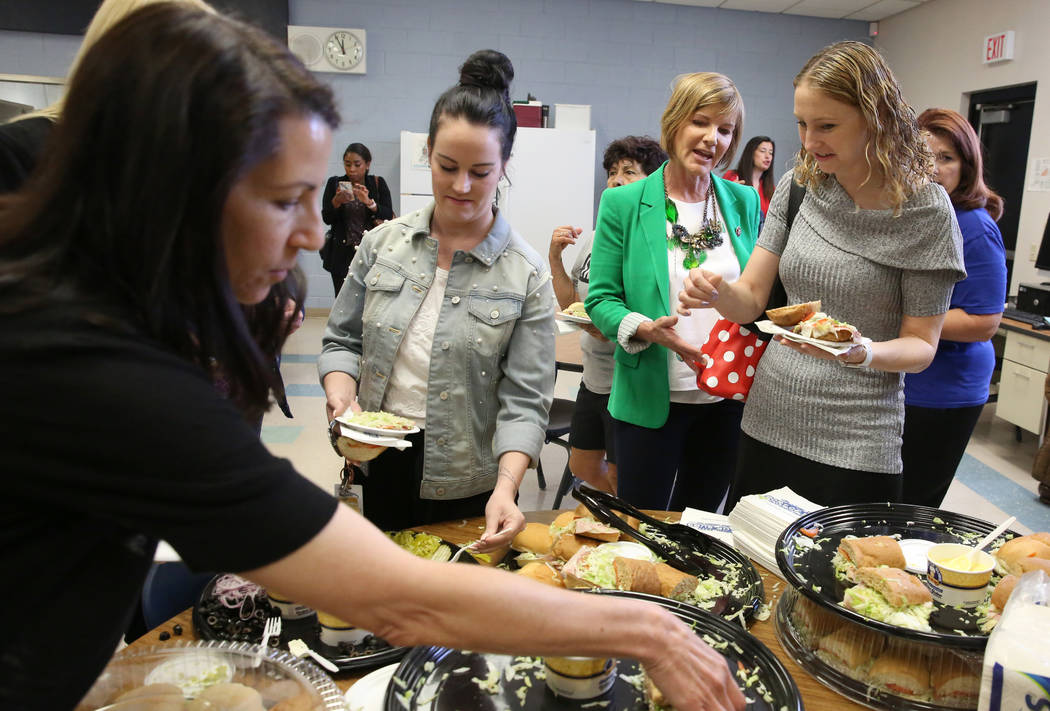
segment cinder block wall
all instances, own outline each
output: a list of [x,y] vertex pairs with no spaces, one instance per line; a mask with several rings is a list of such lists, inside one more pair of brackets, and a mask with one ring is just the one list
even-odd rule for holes
[[[776,174],[782,173],[799,145],[792,112],[792,77],[818,48],[842,39],[866,39],[867,23],[625,0],[289,0],[290,24],[364,28],[367,32],[367,75],[320,74],[335,89],[345,120],[336,134],[329,174],[342,173],[341,152],[349,142],[364,142],[373,153],[373,171],[389,182],[398,209],[400,130],[425,131],[435,98],[458,78],[457,68],[470,52],[484,47],[504,51],[515,64],[514,99],[531,93],[545,103],[591,104],[598,145],[594,201],[604,184],[599,160],[607,142],[626,134],[659,135],[659,119],[675,75],[688,71],[719,71],[733,78],[744,95],[747,113],[743,140],[758,133],[772,136],[777,143]],[[63,76],[80,41],[74,37],[0,31],[0,73]],[[303,254],[300,260],[310,279],[310,308],[329,308],[333,299],[331,282],[315,254]]]

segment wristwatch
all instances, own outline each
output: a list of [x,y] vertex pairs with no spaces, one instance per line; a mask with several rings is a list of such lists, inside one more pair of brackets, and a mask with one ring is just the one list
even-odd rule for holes
[[870,343],[866,342],[863,342],[859,344],[865,351],[865,356],[863,360],[857,363],[851,363],[844,360],[839,360],[840,365],[850,368],[866,368],[870,366],[873,358],[873,350]]

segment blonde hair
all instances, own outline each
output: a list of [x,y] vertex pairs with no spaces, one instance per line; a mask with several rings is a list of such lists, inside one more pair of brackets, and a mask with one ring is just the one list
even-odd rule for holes
[[[209,12],[216,12],[213,7],[203,0],[104,0],[99,7],[85,31],[84,37],[67,73],[67,79],[73,77],[84,56],[109,29],[137,9],[158,2],[177,2]],[[49,106],[18,117],[20,119],[35,117],[44,117],[56,122],[61,114],[64,104],[64,95]]]
[[[804,82],[834,99],[857,108],[864,118],[870,138],[865,150],[868,172],[863,185],[870,181],[875,167],[871,164],[874,157],[885,182],[885,190],[890,203],[898,214],[902,205],[919,188],[931,181],[934,171],[933,157],[919,128],[914,111],[903,98],[900,87],[883,57],[872,47],[857,41],[843,41],[824,48],[810,59],[794,79],[793,84],[796,89]],[[827,177],[803,146],[796,157],[794,176],[800,184],[815,187]]]
[[712,72],[701,72],[680,75],[676,78],[671,96],[661,118],[661,147],[674,160],[673,145],[681,126],[688,121],[697,110],[716,106],[719,114],[736,114],[736,119],[730,144],[726,152],[715,167],[726,167],[730,165],[740,141],[745,113],[743,100],[736,86],[727,76]]

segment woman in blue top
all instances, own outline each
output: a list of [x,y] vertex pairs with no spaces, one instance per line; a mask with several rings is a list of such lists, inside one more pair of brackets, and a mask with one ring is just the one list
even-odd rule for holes
[[990,340],[999,326],[1006,294],[1006,272],[1004,242],[996,223],[1003,211],[1003,199],[984,184],[980,141],[964,116],[948,109],[928,109],[918,117],[919,126],[929,132],[928,144],[936,160],[936,180],[949,193],[963,237],[966,278],[955,285],[934,361],[924,372],[907,374],[905,381],[906,414],[903,435],[903,502],[938,507],[944,498],[987,398],[995,357]]

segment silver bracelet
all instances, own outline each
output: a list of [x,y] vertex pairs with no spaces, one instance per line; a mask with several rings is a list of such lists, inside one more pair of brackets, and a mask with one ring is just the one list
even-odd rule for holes
[[873,350],[870,343],[865,342],[860,344],[865,351],[865,358],[860,362],[856,363],[852,363],[842,360],[839,361],[840,365],[850,368],[865,368],[870,367],[873,359]]
[[507,471],[503,470],[499,470],[498,477],[505,477],[512,482],[512,483],[516,491],[519,486],[519,481],[511,474]]

